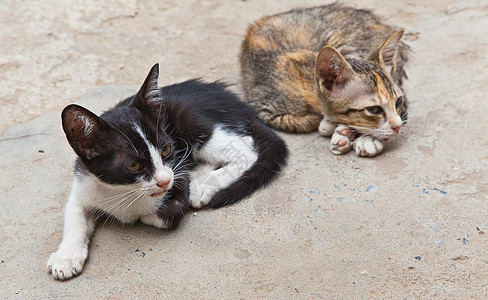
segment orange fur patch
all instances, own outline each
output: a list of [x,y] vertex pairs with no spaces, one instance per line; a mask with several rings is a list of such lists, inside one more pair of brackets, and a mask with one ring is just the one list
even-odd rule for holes
[[376,72],[373,72],[373,75],[376,77],[377,81],[377,91],[378,99],[380,100],[380,104],[385,105],[387,105],[390,98],[389,95],[390,94],[385,86],[383,81],[382,80]]
[[386,119],[390,124],[401,125],[401,120],[396,109],[395,105],[396,99],[393,98],[390,93],[385,86],[383,82],[377,74],[377,73],[373,72],[373,73],[377,80],[377,92],[380,103],[383,107],[386,114]]
[[252,31],[249,31],[247,37],[245,41],[247,45],[250,49],[256,50],[265,49],[271,49],[277,46],[275,44],[264,37]]
[[310,57],[310,55],[315,56],[313,52],[306,50],[291,52],[281,56],[278,61],[282,71],[288,73],[287,79],[283,81],[282,86],[287,92],[287,93],[303,99],[305,103],[312,107],[315,112],[321,114],[321,103],[314,80],[311,79],[312,70],[308,68],[298,68],[296,64],[305,65],[307,61]]

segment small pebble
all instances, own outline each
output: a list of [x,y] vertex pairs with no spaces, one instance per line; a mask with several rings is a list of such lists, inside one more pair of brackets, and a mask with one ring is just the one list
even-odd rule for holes
[[319,191],[313,190],[309,189],[311,190],[306,191],[310,194],[314,195],[318,195],[321,193]]
[[380,189],[376,186],[372,185],[368,185],[365,192],[367,194],[371,194],[375,193]]
[[435,190],[441,193],[442,194],[446,194],[448,193],[444,191],[437,188],[432,189]]
[[445,240],[442,238],[438,239],[436,242],[435,240],[435,244],[441,245],[444,244]]

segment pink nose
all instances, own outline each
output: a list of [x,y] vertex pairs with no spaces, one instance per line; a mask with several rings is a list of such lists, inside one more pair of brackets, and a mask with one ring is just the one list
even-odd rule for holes
[[401,125],[399,126],[394,126],[390,127],[396,132],[397,135],[399,133],[402,126]]
[[156,185],[161,188],[163,188],[163,189],[167,187],[170,182],[170,179],[163,179],[158,181],[157,181]]

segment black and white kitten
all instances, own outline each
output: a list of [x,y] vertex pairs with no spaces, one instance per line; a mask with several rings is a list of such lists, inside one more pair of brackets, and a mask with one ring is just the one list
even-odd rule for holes
[[105,214],[123,223],[131,223],[139,220],[146,224],[161,228],[175,228],[185,213],[192,208],[210,207],[215,208],[234,203],[249,195],[275,177],[285,163],[288,151],[284,142],[258,118],[255,112],[235,95],[227,90],[225,84],[219,82],[205,83],[199,80],[191,80],[159,89],[157,85],[159,68],[157,63],[151,70],[137,94],[122,101],[116,106],[99,117],[81,106],[69,105],[62,111],[62,124],[69,143],[78,156],[72,190],[66,206],[63,239],[57,251],[51,255],[47,264],[49,272],[57,279],[68,279],[80,273],[88,253],[89,240],[95,228],[95,221],[98,216]]

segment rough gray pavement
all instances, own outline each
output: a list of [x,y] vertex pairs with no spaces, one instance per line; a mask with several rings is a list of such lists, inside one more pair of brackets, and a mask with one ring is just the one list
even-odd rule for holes
[[2,299],[82,298],[149,299],[162,298],[243,299],[436,298],[488,298],[488,292],[488,116],[488,54],[488,7],[485,1],[468,0],[410,1],[344,1],[357,7],[373,9],[388,22],[406,27],[408,42],[414,51],[408,70],[407,90],[410,101],[410,120],[400,137],[389,143],[385,152],[374,159],[357,158],[352,152],[339,158],[327,150],[328,141],[317,133],[305,135],[282,134],[291,149],[289,165],[270,187],[233,206],[189,214],[176,231],[163,231],[139,224],[127,226],[111,223],[100,224],[92,240],[89,258],[81,276],[66,282],[55,281],[46,271],[46,262],[62,238],[63,208],[71,186],[74,155],[62,133],[59,115],[65,104],[77,102],[99,112],[132,93],[155,62],[161,63],[160,86],[195,77],[228,80],[238,89],[238,51],[247,25],[258,17],[298,7],[322,4],[329,1],[196,1],[1,1],[0,6],[0,128],[0,232],[0,294]]

